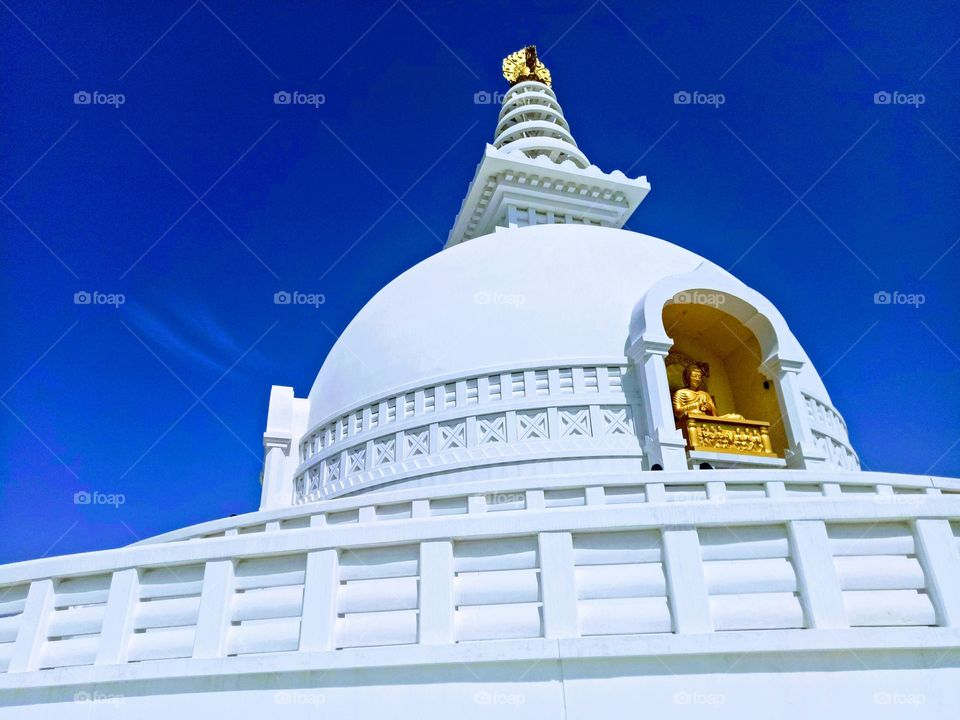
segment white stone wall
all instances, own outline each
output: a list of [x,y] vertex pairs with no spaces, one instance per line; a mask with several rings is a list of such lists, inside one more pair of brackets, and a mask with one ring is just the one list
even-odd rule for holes
[[[49,558],[0,568],[0,703],[9,717],[81,712],[76,693],[117,694],[143,717],[178,707],[180,693],[193,693],[200,704],[219,702],[243,718],[254,708],[300,702],[283,693],[322,689],[327,711],[346,706],[361,677],[390,686],[420,716],[442,711],[428,700],[444,698],[462,714],[475,716],[514,693],[523,697],[525,717],[565,709],[569,717],[590,717],[590,702],[613,709],[620,693],[656,690],[660,709],[704,703],[719,691],[731,713],[750,691],[765,694],[758,676],[798,693],[812,667],[836,668],[839,656],[865,653],[867,669],[839,700],[847,706],[875,702],[882,717],[884,694],[922,693],[937,708],[957,677],[920,673],[934,648],[955,669],[960,642],[960,482],[886,474],[753,471],[663,473],[593,484],[557,480],[524,487],[520,482],[404,491],[318,503],[312,514],[298,508],[256,513],[202,539],[173,539],[66,558]],[[503,663],[520,667],[512,678],[495,680]],[[665,670],[671,668],[665,685],[650,684]],[[548,689],[564,683],[566,699]],[[443,678],[455,676],[457,688],[443,686]]]

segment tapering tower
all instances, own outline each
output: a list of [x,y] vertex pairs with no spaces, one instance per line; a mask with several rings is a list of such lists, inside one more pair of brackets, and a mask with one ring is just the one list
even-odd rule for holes
[[551,74],[537,57],[535,46],[530,46],[505,58],[503,62],[503,75],[511,84],[511,88],[504,98],[495,135],[494,147],[508,154],[519,152],[531,159],[545,157],[555,164],[570,160],[580,169],[590,166],[586,156],[578,149],[562,110],[551,87]]
[[551,75],[537,55],[535,46],[529,46],[506,57],[503,62],[503,76],[512,84],[504,99],[492,145],[487,146],[447,242],[448,247],[503,228],[545,224],[578,224],[621,228],[649,191],[650,186],[645,177],[631,179],[619,171],[605,173],[590,163],[575,141],[553,89]]

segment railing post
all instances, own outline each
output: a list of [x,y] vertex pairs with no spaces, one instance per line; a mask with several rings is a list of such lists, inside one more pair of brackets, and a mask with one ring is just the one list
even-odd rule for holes
[[451,540],[423,541],[420,547],[419,621],[419,643],[428,645],[451,644],[454,640],[454,578],[453,545]]
[[299,649],[303,652],[325,651],[334,649],[335,634],[335,626],[337,615],[337,598],[339,583],[339,565],[337,549],[324,549],[308,553],[306,566]]
[[576,587],[575,582],[572,537],[571,532],[548,532],[538,534],[541,578],[544,638],[566,638],[579,636]]
[[960,552],[948,520],[927,518],[915,520],[915,538],[917,554],[924,570],[928,591],[936,609],[937,620],[940,625],[953,627],[960,626]]
[[193,658],[218,658],[224,655],[228,633],[231,623],[231,602],[235,587],[233,560],[217,560],[207,562],[205,567],[193,654]]
[[698,534],[695,528],[668,528],[663,531],[663,560],[666,576],[668,596],[672,614],[674,632],[683,634],[712,632],[712,623]]
[[9,673],[37,670],[41,651],[46,640],[46,632],[49,618],[53,608],[55,592],[53,579],[34,580],[30,586],[21,618],[19,629],[8,667]]
[[849,626],[825,524],[818,520],[788,521],[788,531],[791,559],[796,571],[802,606],[808,627],[815,628],[845,628]]
[[113,572],[98,648],[94,665],[120,664],[126,662],[127,648],[132,629],[139,591],[139,574],[136,567]]

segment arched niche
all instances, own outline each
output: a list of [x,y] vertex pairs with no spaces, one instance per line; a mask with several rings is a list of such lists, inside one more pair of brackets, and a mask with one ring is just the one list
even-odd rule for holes
[[[668,305],[703,306],[720,311],[737,322],[726,322],[757,355],[747,366],[750,372],[734,368],[735,384],[756,382],[758,371],[775,392],[778,407],[775,413],[772,402],[762,402],[750,393],[745,394],[746,406],[735,411],[743,415],[763,413],[781,420],[782,435],[777,444],[788,467],[807,468],[823,465],[825,459],[813,440],[802,394],[797,378],[808,361],[779,311],[764,297],[715,266],[704,263],[691,272],[666,277],[651,286],[638,302],[632,313],[626,351],[633,362],[644,398],[645,448],[650,462],[655,462],[670,470],[685,469],[688,460],[683,439],[676,428],[665,362],[675,343],[665,324],[664,311]],[[725,401],[721,387],[720,411],[725,413]]]
[[[714,398],[718,414],[737,413],[749,419],[769,422],[772,450],[782,458],[788,446],[784,423],[775,385],[762,370],[762,351],[759,341],[752,331],[735,317],[705,302],[668,302],[662,309],[664,331],[673,343],[665,361],[670,395],[683,386],[683,372],[686,365],[697,364],[703,372],[706,389]],[[692,292],[690,298],[697,299]]]

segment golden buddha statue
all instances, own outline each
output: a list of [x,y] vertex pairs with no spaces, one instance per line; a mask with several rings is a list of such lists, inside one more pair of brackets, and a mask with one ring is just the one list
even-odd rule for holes
[[714,399],[704,387],[704,368],[696,363],[686,364],[683,373],[683,386],[673,394],[672,403],[677,426],[681,429],[691,451],[719,452],[774,457],[769,436],[769,423],[765,421],[748,420],[736,413],[719,414]]
[[730,419],[742,419],[741,415],[734,413],[719,415],[713,398],[703,387],[703,370],[696,365],[691,364],[685,367],[683,373],[684,386],[676,391],[673,396],[673,406],[674,414],[678,422],[691,415],[695,415],[719,417]]

